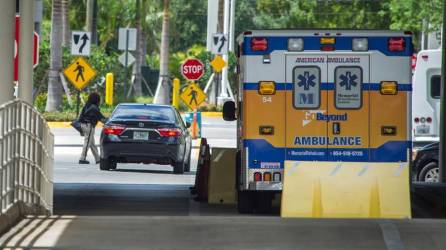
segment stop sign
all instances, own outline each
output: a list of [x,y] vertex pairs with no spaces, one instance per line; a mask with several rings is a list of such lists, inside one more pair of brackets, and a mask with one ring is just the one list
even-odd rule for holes
[[[19,37],[20,27],[20,16],[16,14],[15,25],[16,23],[15,30],[15,38],[14,65],[14,81],[18,81],[18,44],[20,41]],[[35,32],[34,31],[33,40],[33,45],[34,43],[33,50],[33,64],[35,68],[38,65],[39,61],[39,35]]]
[[200,60],[192,58],[193,59],[187,59],[181,66],[181,72],[183,76],[187,79],[191,81],[195,81],[200,79],[203,76],[204,72],[204,65]]

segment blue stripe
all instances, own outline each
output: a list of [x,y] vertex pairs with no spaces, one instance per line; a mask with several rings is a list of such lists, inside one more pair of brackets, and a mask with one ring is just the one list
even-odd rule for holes
[[262,162],[280,162],[282,169],[284,166],[284,160],[301,161],[335,161],[358,162],[407,162],[407,150],[411,148],[411,141],[390,141],[377,148],[308,148],[283,148],[275,147],[265,140],[261,139],[244,139],[244,148],[249,147],[249,158],[250,168],[260,168]]
[[[368,41],[369,51],[379,51],[384,54],[388,56],[412,56],[413,52],[412,37],[404,37],[406,46],[405,51],[401,52],[390,52],[388,49],[388,39],[391,37],[367,37]],[[269,54],[276,50],[288,50],[288,39],[293,37],[269,36],[271,37],[267,37],[268,41],[268,47],[267,51],[251,51],[251,43],[252,37],[245,37],[243,45],[243,55],[260,55]],[[320,42],[320,37],[313,36],[311,37],[302,37],[304,40],[304,51],[316,51],[326,53],[320,50],[321,47]],[[352,39],[355,37],[336,37],[335,50],[352,50]]]
[[[363,83],[363,90],[379,91],[380,89],[380,83]],[[276,83],[276,90],[280,91],[287,90],[293,90],[293,83]],[[412,84],[398,84],[398,91],[403,92],[408,91],[412,91]],[[258,83],[244,83],[243,88],[245,90],[258,90]],[[332,83],[322,83],[321,86],[321,90],[334,90],[334,84]]]

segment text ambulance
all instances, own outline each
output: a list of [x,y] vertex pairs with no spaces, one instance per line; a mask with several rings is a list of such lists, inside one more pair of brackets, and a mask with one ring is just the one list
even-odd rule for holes
[[247,213],[269,209],[274,194],[283,190],[284,166],[287,161],[300,163],[307,162],[317,167],[319,162],[385,163],[408,162],[411,150],[411,139],[410,126],[412,36],[410,32],[357,30],[257,30],[244,32],[238,39],[238,80],[239,84],[237,104],[233,102],[226,102],[224,108],[224,120],[238,120],[238,141],[237,172],[238,204],[239,212]]

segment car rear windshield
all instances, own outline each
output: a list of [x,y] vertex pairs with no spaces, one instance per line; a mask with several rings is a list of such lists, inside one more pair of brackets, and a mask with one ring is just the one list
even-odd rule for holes
[[117,108],[113,114],[113,118],[116,119],[140,120],[160,121],[165,122],[175,122],[176,120],[174,111],[172,108],[166,107],[146,105],[122,105]]

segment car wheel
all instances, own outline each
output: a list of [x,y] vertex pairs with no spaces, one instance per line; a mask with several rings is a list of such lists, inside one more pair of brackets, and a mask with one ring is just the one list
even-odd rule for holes
[[112,164],[111,164],[110,160],[106,159],[101,159],[100,161],[99,168],[100,166],[100,170],[110,170]]
[[183,174],[185,169],[185,165],[184,162],[178,162],[174,164],[173,169],[174,174]]
[[191,151],[188,156],[187,161],[186,159],[184,166],[185,164],[185,170],[183,171],[187,172],[190,172],[190,166],[191,162],[190,164],[191,158]]
[[117,167],[117,163],[114,161],[112,161],[109,163],[110,169],[115,170]]
[[438,163],[436,162],[430,162],[424,166],[420,172],[419,176],[419,180],[425,182],[439,182],[439,170]]

